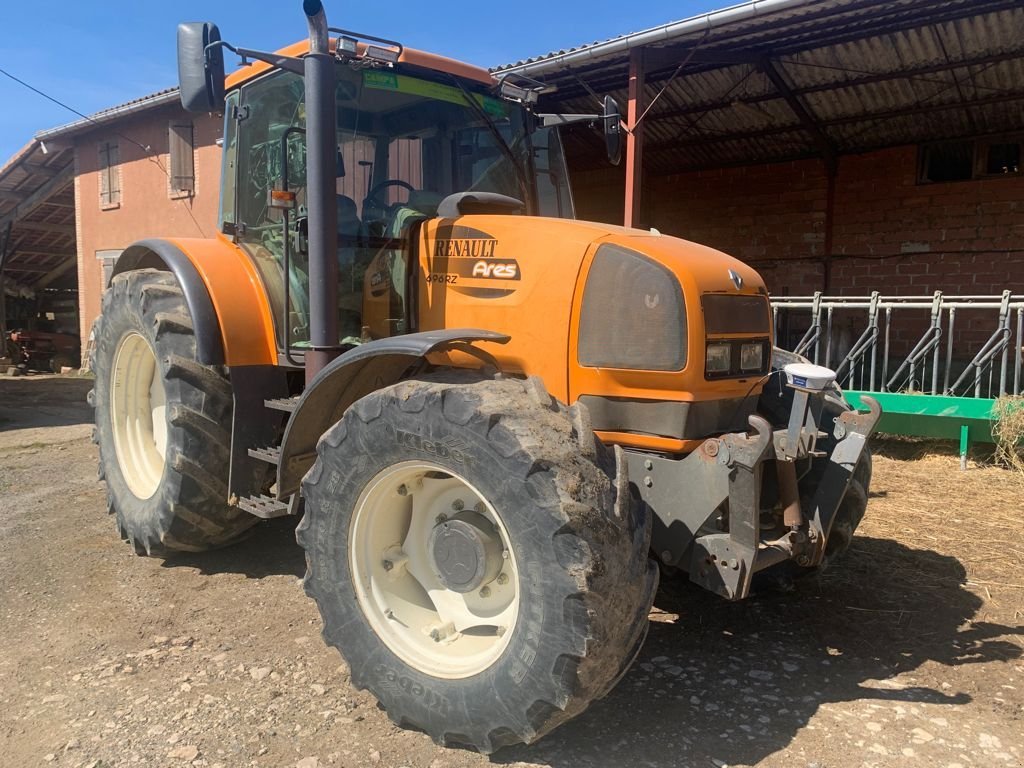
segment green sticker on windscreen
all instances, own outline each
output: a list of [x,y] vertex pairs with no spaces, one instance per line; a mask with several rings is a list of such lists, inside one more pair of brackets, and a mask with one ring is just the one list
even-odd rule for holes
[[363,77],[365,86],[372,88],[392,90],[399,90],[398,76],[394,73],[368,70],[364,70]]
[[[465,95],[460,88],[395,73],[370,70],[363,70],[363,82],[365,87],[374,89],[395,91],[401,93],[418,96],[460,105],[466,105]],[[505,117],[507,113],[504,103],[498,99],[478,94],[472,94],[484,111],[494,117]]]

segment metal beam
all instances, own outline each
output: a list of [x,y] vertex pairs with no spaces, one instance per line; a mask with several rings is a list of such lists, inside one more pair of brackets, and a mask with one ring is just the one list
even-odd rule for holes
[[18,166],[24,171],[30,174],[43,176],[47,178],[53,178],[57,176],[61,173],[61,169],[51,166],[42,165],[37,163],[23,162]]
[[769,57],[764,56],[759,63],[759,68],[768,78],[800,122],[803,128],[812,138],[823,158],[827,168],[834,169],[838,152],[835,144],[822,128],[817,119],[794,93],[776,65]]
[[22,197],[14,209],[0,218],[0,230],[8,224],[26,216],[33,210],[43,203],[47,198],[67,185],[73,179],[73,163],[72,162],[56,176],[45,183],[29,195]]
[[[688,147],[697,145],[721,143],[732,141],[762,138],[788,133],[803,132],[803,126],[799,124],[781,125],[754,131],[739,131],[649,144],[646,149],[653,151]],[[867,112],[824,120],[817,123],[823,128],[828,127],[919,115],[960,109],[964,106],[959,102],[928,105],[915,105],[904,108],[874,112]],[[980,106],[1024,100],[1024,90],[974,100],[971,105]]]
[[70,236],[76,236],[76,227],[72,224],[54,224],[43,222],[36,222],[20,221],[15,224],[17,230],[34,231],[59,234]]
[[38,289],[43,289],[62,277],[70,270],[77,267],[77,260],[68,260],[50,271],[38,280],[34,281],[31,287]]
[[[1024,49],[1017,49],[1012,51],[980,57],[906,69],[894,72],[868,74],[844,80],[818,84],[792,89],[792,93],[798,97],[821,92],[854,88],[877,83],[908,80],[933,74],[947,73],[956,69],[995,64],[1011,60],[1024,58]],[[664,111],[652,112],[647,119],[669,119],[729,108],[736,103],[737,99],[721,100]],[[745,97],[737,101],[750,105],[777,100],[779,96],[775,93]],[[980,90],[1000,90],[983,86],[976,86]],[[942,84],[936,81],[925,81],[931,84]]]
[[15,246],[15,250],[18,256],[30,256],[42,258],[64,258],[77,257],[76,251],[38,249],[29,247],[25,248]]
[[635,48],[630,51],[629,63],[627,121],[628,129],[626,140],[626,169],[624,223],[626,227],[639,227],[643,174],[644,124],[640,119],[644,110],[644,48]]

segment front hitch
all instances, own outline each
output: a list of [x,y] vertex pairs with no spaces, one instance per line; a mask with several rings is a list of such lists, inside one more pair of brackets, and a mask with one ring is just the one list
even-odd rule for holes
[[[834,377],[831,371],[815,366],[787,366],[788,385],[794,390],[794,401],[787,427],[775,430],[759,415],[750,416],[751,433],[737,433],[707,440],[683,460],[626,452],[630,478],[655,515],[652,546],[663,564],[688,570],[692,581],[732,601],[747,597],[753,574],[788,559],[810,568],[822,563],[834,520],[865,447],[881,416],[881,407],[873,398],[862,396],[868,412],[846,411],[831,424],[821,424],[826,394]],[[783,508],[784,527],[769,534],[761,530],[763,469],[766,461],[774,461],[779,481],[779,500]],[[796,484],[796,461],[822,459],[829,461],[805,511],[801,509]],[[830,454],[820,450],[820,443],[827,435],[829,430],[835,441]]]

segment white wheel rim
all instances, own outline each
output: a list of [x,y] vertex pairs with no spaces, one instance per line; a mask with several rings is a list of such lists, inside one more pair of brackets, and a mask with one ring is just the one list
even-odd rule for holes
[[132,331],[122,336],[115,354],[111,381],[110,408],[115,451],[122,475],[131,492],[139,499],[147,499],[153,496],[159,486],[163,473],[167,442],[166,399],[162,378],[158,373],[156,357],[148,341],[139,333]]
[[[398,658],[420,671],[437,678],[458,679],[478,674],[492,665],[504,652],[513,633],[519,610],[518,571],[506,528],[492,505],[466,480],[439,466],[420,462],[402,462],[381,472],[365,487],[356,504],[350,528],[349,562],[358,603],[375,633]],[[450,518],[462,510],[474,511],[491,523],[503,550],[501,570],[493,579],[465,594],[446,588],[431,563],[428,539],[440,516]]]

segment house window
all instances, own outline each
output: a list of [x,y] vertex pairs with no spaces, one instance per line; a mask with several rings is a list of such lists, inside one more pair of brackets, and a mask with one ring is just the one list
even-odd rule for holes
[[96,258],[101,264],[103,279],[102,289],[105,291],[110,282],[112,275],[112,271],[118,258],[122,254],[122,249],[107,249],[94,251]]
[[191,195],[195,192],[194,139],[194,131],[193,124],[189,121],[172,121],[169,126],[170,184],[170,192],[172,196]]
[[974,141],[967,141],[947,142],[925,146],[922,151],[921,171],[919,178],[919,183],[957,181],[971,179],[973,174],[974,154]]
[[117,142],[100,142],[99,147],[100,203],[101,208],[114,208],[119,207],[121,200],[121,193],[119,155],[119,148]]
[[979,164],[978,175],[989,176],[1020,174],[1021,148],[1021,140],[1014,140],[1000,139],[993,141],[981,143],[979,147],[978,160]]
[[992,138],[951,141],[925,145],[920,148],[920,159],[918,183],[944,182],[990,178],[1021,174],[1022,136],[1000,136]]

